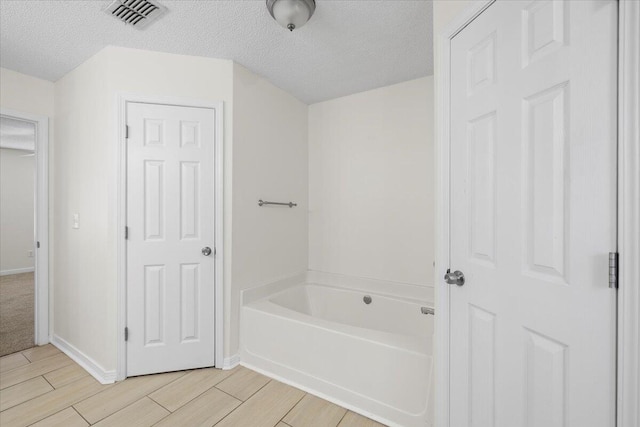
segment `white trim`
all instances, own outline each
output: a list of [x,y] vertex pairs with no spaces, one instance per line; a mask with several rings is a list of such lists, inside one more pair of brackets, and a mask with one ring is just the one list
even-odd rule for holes
[[236,354],[231,356],[227,358],[224,358],[224,360],[222,368],[224,370],[229,370],[234,368],[239,365],[240,365],[241,361],[240,354],[238,353]]
[[640,3],[636,1],[619,1],[619,83],[618,174],[618,247],[620,264],[618,302],[618,366],[617,427],[637,427],[640,423],[640,243],[640,83]]
[[49,118],[45,116],[21,112],[4,108],[0,108],[0,115],[11,117],[32,122],[36,125],[36,142],[35,146],[36,168],[35,184],[34,241],[40,243],[40,247],[35,249],[35,268],[34,317],[34,341],[36,345],[43,345],[48,343],[50,330],[49,314],[49,224],[48,161],[49,133]]
[[122,380],[126,378],[126,347],[124,339],[124,330],[126,323],[126,243],[124,237],[124,228],[126,224],[126,140],[125,136],[126,128],[126,103],[144,103],[190,107],[208,108],[214,110],[215,130],[214,153],[215,159],[215,175],[214,179],[215,203],[215,231],[214,242],[216,251],[215,260],[215,285],[214,293],[215,325],[215,366],[225,365],[224,350],[224,302],[223,298],[224,280],[224,139],[223,127],[224,121],[223,102],[210,101],[178,97],[162,96],[150,96],[121,92],[116,95],[116,126],[114,130],[114,138],[117,144],[117,158],[116,171],[118,178],[116,212],[118,232],[117,245],[117,311],[117,380]]
[[110,384],[115,382],[116,378],[116,370],[107,370],[90,357],[62,338],[54,334],[51,339],[51,343],[84,369],[98,381],[102,384]]
[[[635,427],[640,425],[640,297],[640,243],[638,239],[640,232],[640,132],[639,126],[640,108],[639,94],[640,90],[640,2],[621,0],[619,4],[619,103],[618,226],[618,249],[620,253],[620,289],[618,295],[618,388],[617,427]],[[449,287],[441,280],[449,264],[449,173],[450,163],[449,152],[450,110],[450,44],[453,37],[496,0],[477,0],[465,10],[444,30],[437,37],[438,66],[435,72],[438,86],[436,97],[436,124],[437,128],[436,157],[437,224],[435,281],[436,285],[436,308],[438,312],[436,319],[436,381],[435,408],[436,426],[441,427],[449,426],[450,397],[449,392],[449,336],[450,309]]]
[[35,267],[28,267],[26,268],[21,268],[17,269],[5,270],[0,271],[0,276],[5,276],[19,274],[33,272],[35,271]]

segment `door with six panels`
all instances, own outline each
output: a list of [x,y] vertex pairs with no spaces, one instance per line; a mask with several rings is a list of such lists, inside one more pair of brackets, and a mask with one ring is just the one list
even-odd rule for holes
[[613,427],[615,418],[615,357],[616,323],[615,290],[608,288],[608,253],[616,249],[617,4],[614,0],[556,1],[496,1],[451,40],[451,152],[450,179],[451,269],[463,271],[466,281],[462,286],[451,285],[450,396],[450,426],[499,427]]
[[128,138],[127,143],[127,322],[128,333],[127,350],[127,376],[214,366],[214,198],[214,109],[139,103],[127,103]]

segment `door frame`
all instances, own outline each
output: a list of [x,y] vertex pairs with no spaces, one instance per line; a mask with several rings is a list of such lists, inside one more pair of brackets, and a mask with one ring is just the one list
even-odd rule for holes
[[214,341],[215,349],[213,366],[222,368],[224,359],[224,302],[223,298],[224,276],[224,170],[224,134],[223,127],[224,119],[223,102],[167,96],[151,96],[140,94],[121,92],[117,94],[115,138],[117,142],[117,204],[116,219],[118,233],[116,238],[117,250],[117,352],[116,381],[124,380],[127,376],[125,332],[127,313],[127,303],[126,299],[127,289],[127,256],[125,232],[127,213],[126,195],[127,183],[126,173],[127,156],[126,141],[127,103],[142,103],[173,106],[211,109],[214,113],[214,165],[215,169],[214,180],[214,243],[215,247],[214,264],[214,306],[215,314]]
[[[640,400],[640,324],[640,243],[637,238],[640,233],[640,131],[638,120],[640,108],[640,2],[619,0],[618,89],[618,226],[617,237],[620,260],[619,265],[617,370],[617,427],[634,427],[640,424],[640,410],[637,405]],[[458,15],[436,38],[437,67],[435,71],[436,81],[436,210],[436,264],[434,282],[436,286],[436,341],[435,362],[436,366],[435,405],[436,427],[446,427],[450,426],[450,286],[443,281],[450,259],[450,90],[451,86],[450,73],[451,43],[453,38],[497,0],[476,0]]]
[[0,115],[33,123],[36,130],[35,155],[34,230],[34,250],[35,258],[34,267],[34,344],[43,345],[50,342],[49,301],[49,196],[48,186],[49,184],[48,173],[49,125],[49,120],[47,116],[22,112],[5,108],[0,108]]

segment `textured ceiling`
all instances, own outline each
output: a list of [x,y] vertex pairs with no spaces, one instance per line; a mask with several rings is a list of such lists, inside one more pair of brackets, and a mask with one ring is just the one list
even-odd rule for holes
[[160,1],[170,11],[148,28],[141,31],[125,25],[102,11],[111,1],[30,1],[0,0],[0,66],[54,82],[107,45],[112,45],[233,60],[264,77],[304,102],[312,103],[432,74],[432,1],[410,1],[318,0],[315,14],[305,26],[291,33],[280,27],[270,16],[263,0]]

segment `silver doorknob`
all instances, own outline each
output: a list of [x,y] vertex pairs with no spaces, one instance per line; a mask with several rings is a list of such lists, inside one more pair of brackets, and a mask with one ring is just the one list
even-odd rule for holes
[[202,251],[201,251],[204,256],[208,256],[211,255],[212,251],[212,250],[209,246],[202,248]]
[[449,284],[454,284],[460,286],[464,285],[465,281],[465,279],[464,274],[460,271],[455,271],[452,273],[448,270],[444,277],[445,281]]

